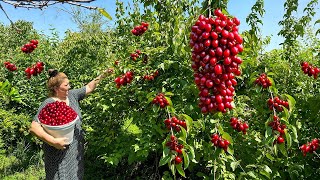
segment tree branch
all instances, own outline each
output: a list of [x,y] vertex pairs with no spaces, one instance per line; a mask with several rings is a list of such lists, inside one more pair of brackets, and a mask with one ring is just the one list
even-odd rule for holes
[[[96,0],[49,0],[45,1],[41,0],[27,0],[23,1],[17,0],[2,0],[2,2],[9,4],[15,7],[28,8],[36,8],[41,9],[55,4],[62,3],[60,4],[67,3],[73,5],[79,6],[90,9],[95,9],[92,7],[81,5],[81,3],[89,3],[94,1]],[[97,9],[97,8],[98,7],[94,8]]]
[[6,12],[3,8],[1,4],[0,3],[0,8],[4,13],[8,20],[9,20],[13,27],[14,28],[19,32],[21,32],[21,29],[17,28],[14,24],[13,22],[9,17]]
[[85,8],[92,10],[94,10],[98,8],[99,7],[86,6],[79,3],[77,3],[74,1],[72,2],[70,1],[65,2],[68,3],[68,4],[77,6]]
[[[45,0],[47,1],[39,0],[15,0],[2,0],[1,2],[9,4],[15,7],[16,8],[24,8],[31,9],[29,8],[38,9],[42,9],[59,3],[64,4],[64,3],[84,8],[91,10],[95,10],[99,8],[97,7],[88,6],[81,4],[84,3],[90,3],[96,0]],[[17,31],[21,31],[21,30],[17,28],[9,17],[5,10],[3,8],[1,4],[0,3],[0,8],[4,13],[12,25]]]

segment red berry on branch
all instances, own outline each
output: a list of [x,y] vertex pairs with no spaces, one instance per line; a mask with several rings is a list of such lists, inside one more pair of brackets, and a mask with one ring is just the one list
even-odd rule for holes
[[277,138],[277,143],[280,144],[284,143],[284,138],[280,136]]

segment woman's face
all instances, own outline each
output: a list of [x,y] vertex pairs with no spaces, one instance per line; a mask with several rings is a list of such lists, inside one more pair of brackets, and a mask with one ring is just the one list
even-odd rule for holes
[[69,81],[66,77],[61,84],[56,90],[57,97],[58,96],[63,97],[67,97],[68,93],[68,92],[70,88],[70,86]]

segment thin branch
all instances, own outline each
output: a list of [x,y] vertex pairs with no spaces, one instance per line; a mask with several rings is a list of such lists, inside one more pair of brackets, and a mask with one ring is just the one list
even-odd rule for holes
[[19,7],[20,8],[27,8],[27,9],[31,8],[40,9],[56,4],[60,3],[62,4],[66,3],[72,5],[74,5],[89,9],[96,9],[99,7],[92,7],[83,5],[80,3],[90,3],[96,0],[69,0],[71,1],[63,0],[53,0],[47,1],[35,0],[17,1],[3,0],[2,2],[9,4],[15,7],[15,8]]
[[68,3],[68,4],[77,6],[85,8],[92,10],[94,10],[98,9],[98,7],[86,6],[75,2],[67,1],[64,3]]
[[17,28],[14,24],[12,20],[11,20],[6,12],[3,8],[1,4],[0,3],[0,8],[4,13],[7,18],[10,22],[14,29],[15,27],[16,31],[21,32],[21,29]]
[[[3,0],[0,2],[6,3],[15,7],[16,8],[23,8],[32,9],[30,8],[37,9],[42,9],[59,3],[63,4],[65,3],[71,5],[80,7],[85,8],[91,10],[95,10],[99,7],[87,6],[80,3],[90,3],[94,1],[96,0],[93,0],[50,0],[45,1],[41,0],[27,0],[23,1],[15,0],[17,1],[11,0]],[[12,25],[17,31],[22,31],[16,27],[13,22],[9,17],[5,10],[3,8],[1,4],[0,3],[0,8],[4,13]]]

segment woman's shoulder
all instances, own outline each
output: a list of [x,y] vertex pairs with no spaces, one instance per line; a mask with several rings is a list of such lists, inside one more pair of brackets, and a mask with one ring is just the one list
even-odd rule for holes
[[69,95],[74,95],[72,96],[76,95],[77,97],[77,95],[85,93],[86,89],[86,86],[82,86],[84,87],[69,90]]
[[56,101],[52,98],[52,97],[48,97],[42,102],[47,102],[48,103]]
[[55,101],[52,97],[47,97],[43,102],[42,100],[41,106],[45,106],[47,104],[51,103]]
[[76,94],[82,91],[85,91],[86,86],[84,86],[82,87],[69,90],[69,95],[71,93],[72,94]]
[[77,89],[73,89],[69,91],[68,97],[72,100],[80,101],[81,100],[85,97],[86,90],[86,86],[84,86],[82,87]]

